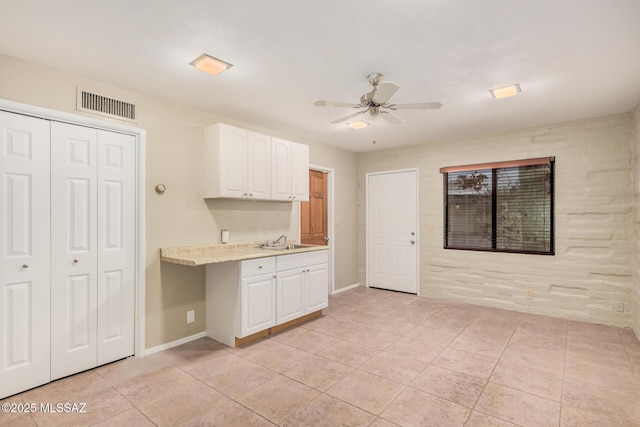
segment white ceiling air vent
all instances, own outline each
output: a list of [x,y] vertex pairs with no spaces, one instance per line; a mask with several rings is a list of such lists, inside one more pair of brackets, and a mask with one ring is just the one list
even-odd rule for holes
[[136,115],[136,108],[135,104],[130,103],[100,95],[84,90],[78,87],[77,90],[77,110],[112,118],[114,118],[131,122],[135,121]]

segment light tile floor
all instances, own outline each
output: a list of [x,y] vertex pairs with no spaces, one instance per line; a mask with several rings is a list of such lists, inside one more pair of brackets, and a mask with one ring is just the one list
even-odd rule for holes
[[137,426],[155,425],[282,426],[457,426],[640,426],[640,343],[630,330],[442,301],[372,289],[357,288],[330,298],[330,306],[320,318],[238,350],[205,338],[139,359],[127,359],[69,377],[6,399],[1,403],[86,403],[86,413],[66,413],[0,414],[0,426],[19,425],[57,426],[62,425]]

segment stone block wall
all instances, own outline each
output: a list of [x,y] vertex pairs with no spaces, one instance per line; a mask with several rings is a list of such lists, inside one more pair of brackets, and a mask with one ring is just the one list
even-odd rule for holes
[[[633,115],[620,115],[533,129],[500,136],[435,143],[385,151],[359,154],[359,279],[361,284],[366,284],[365,261],[365,243],[366,173],[411,168],[419,168],[419,231],[420,295],[519,311],[620,326],[630,326],[639,292],[633,281],[634,217],[633,166]],[[555,205],[555,256],[449,250],[443,250],[443,180],[439,167],[542,157],[556,156]],[[526,291],[533,291],[533,298],[527,300]]]

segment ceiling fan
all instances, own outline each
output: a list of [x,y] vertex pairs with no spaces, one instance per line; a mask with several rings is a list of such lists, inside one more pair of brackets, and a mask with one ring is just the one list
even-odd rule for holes
[[363,108],[365,109],[331,121],[331,123],[341,123],[360,115],[368,112],[374,119],[378,116],[393,124],[404,124],[404,120],[387,110],[416,109],[437,109],[443,107],[440,102],[400,104],[389,103],[390,99],[400,87],[396,83],[390,82],[382,82],[383,78],[383,74],[379,73],[371,73],[367,78],[373,89],[369,92],[361,96],[360,102],[356,104],[352,103],[338,102],[319,100],[314,101],[313,105],[318,106],[348,108]]

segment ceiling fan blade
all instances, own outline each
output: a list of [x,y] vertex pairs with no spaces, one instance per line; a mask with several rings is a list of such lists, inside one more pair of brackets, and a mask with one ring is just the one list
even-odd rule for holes
[[382,82],[378,85],[373,98],[373,102],[379,105],[386,103],[396,92],[400,86],[392,82]]
[[403,120],[399,117],[387,111],[380,111],[380,117],[393,124],[403,124],[406,122]]
[[392,104],[385,107],[393,110],[408,109],[438,109],[442,107],[442,103],[438,102],[430,102],[428,103],[422,103],[400,104]]
[[364,113],[369,110],[364,110],[362,111],[361,111],[339,118],[335,120],[331,121],[331,123],[341,123],[346,121],[354,117]]
[[355,108],[362,107],[362,105],[358,104],[348,103],[342,102],[338,102],[322,100],[317,100],[313,102],[313,105],[318,106],[329,107],[350,108]]

